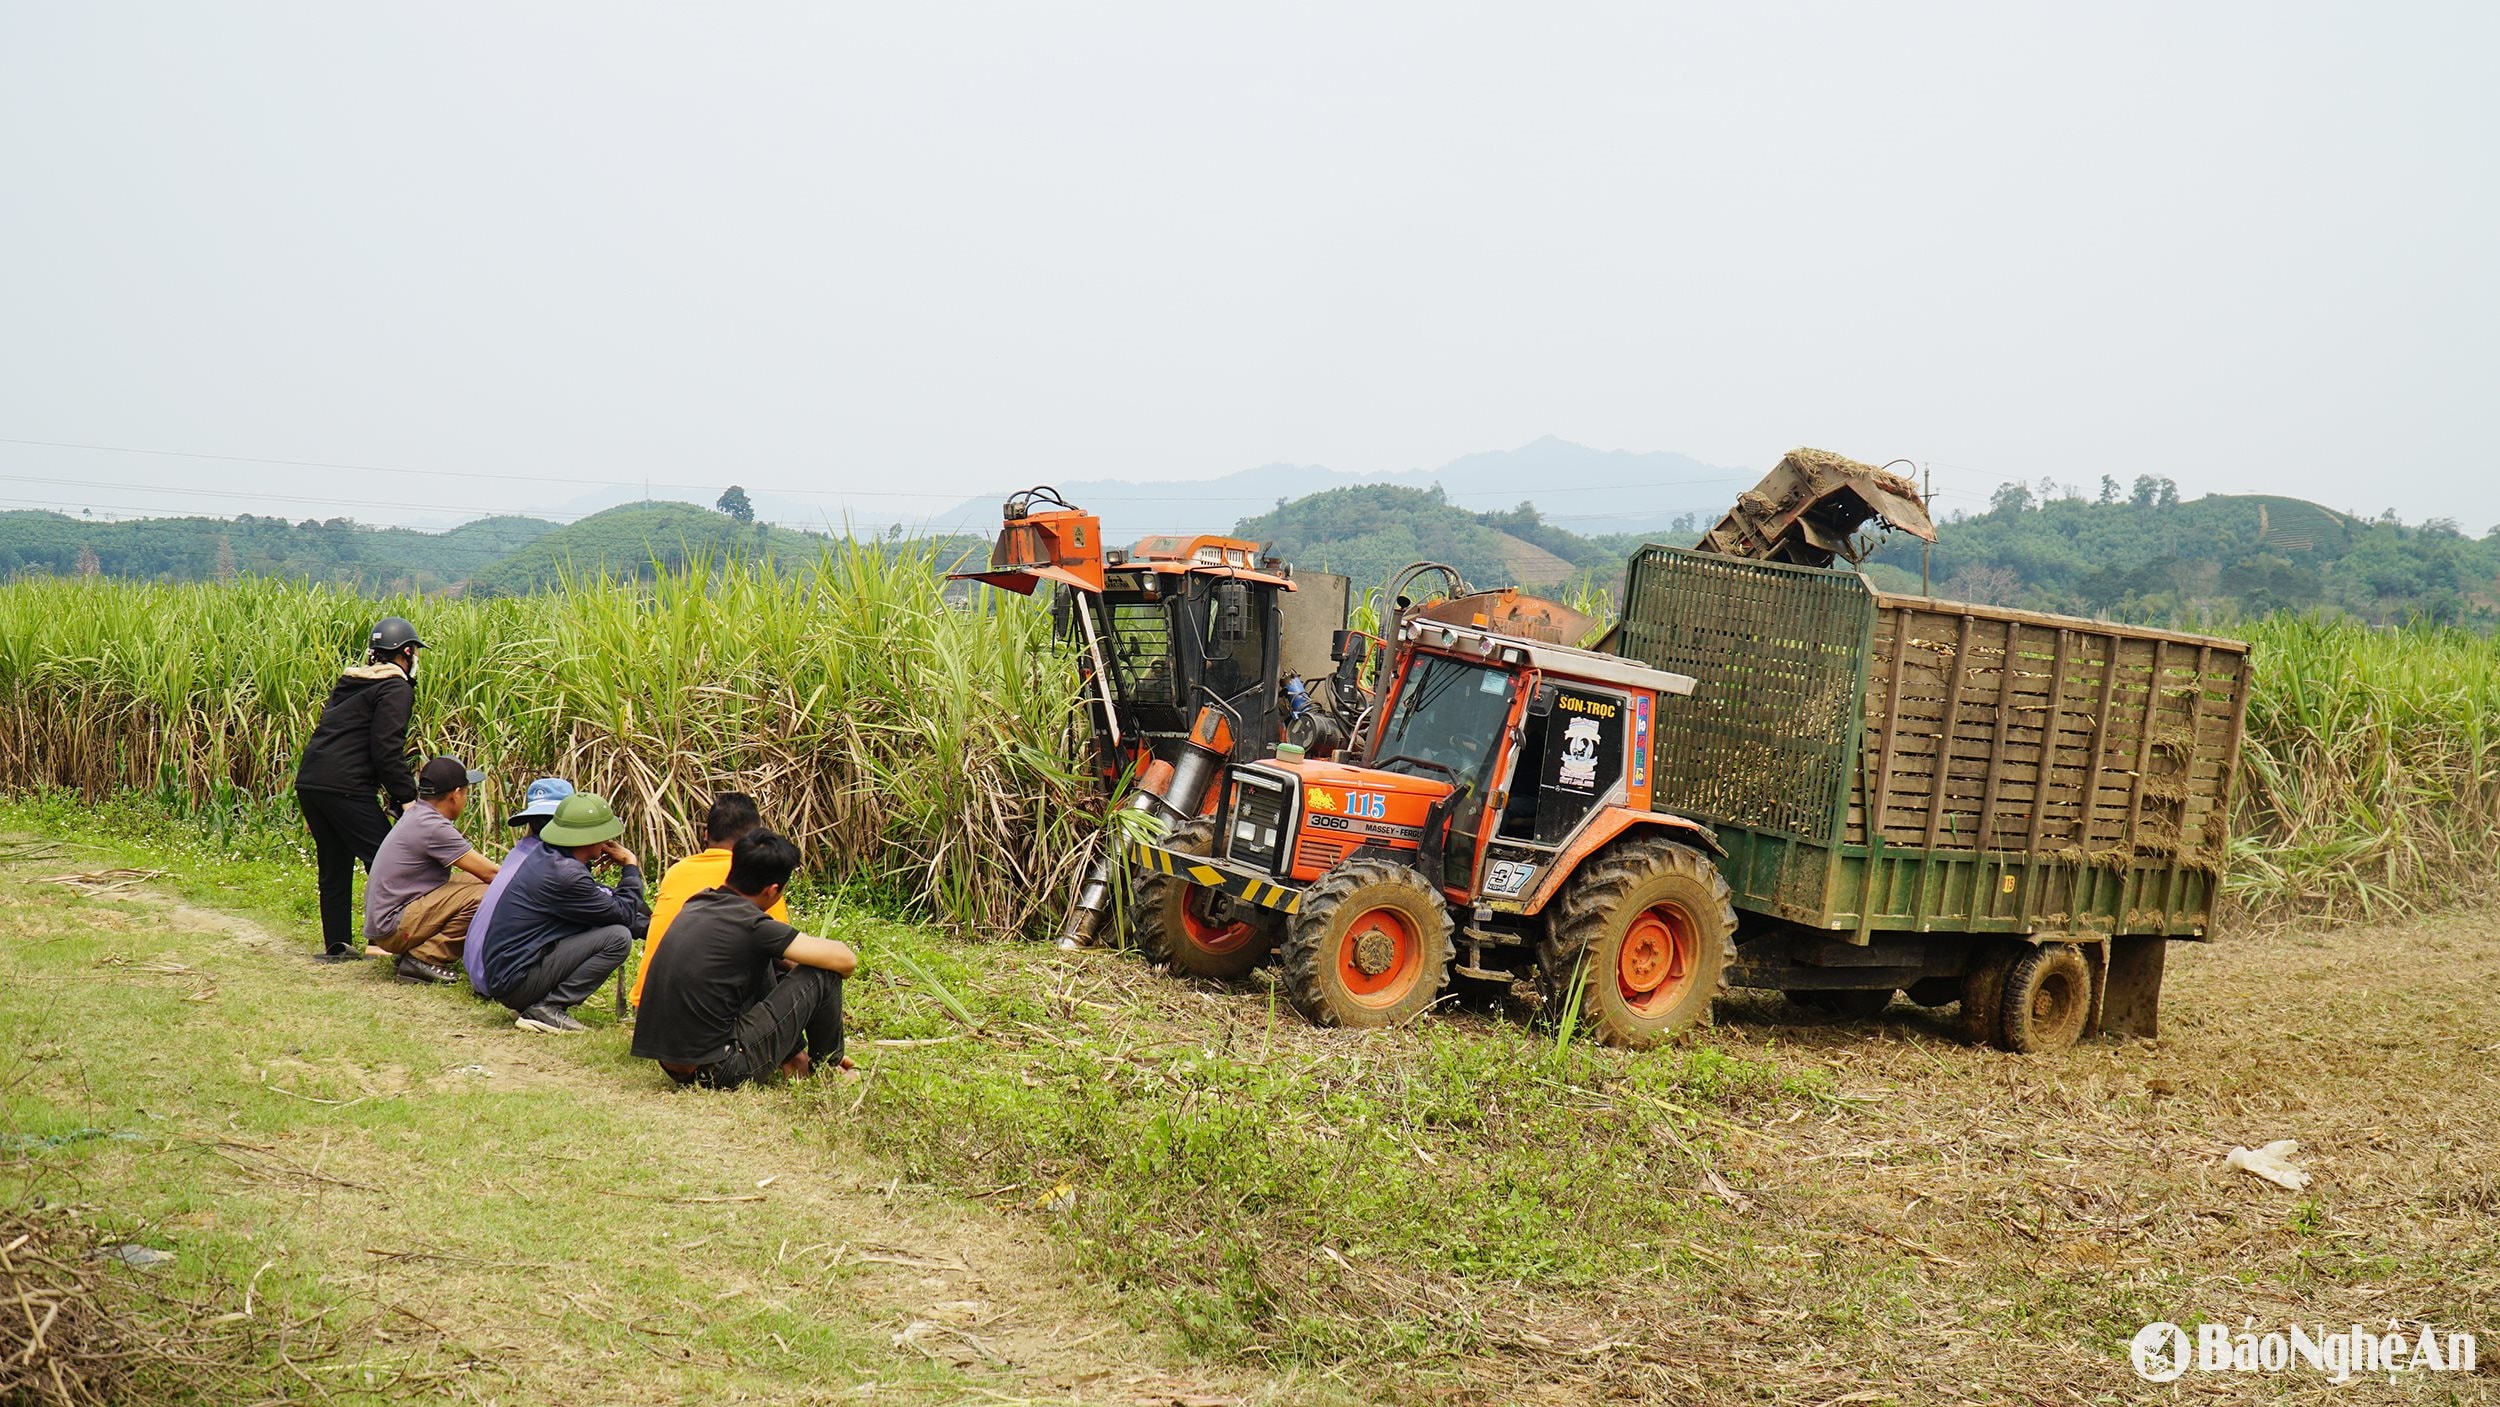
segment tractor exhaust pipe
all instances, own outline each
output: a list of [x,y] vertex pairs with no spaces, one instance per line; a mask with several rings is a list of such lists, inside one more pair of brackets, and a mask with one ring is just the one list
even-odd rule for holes
[[[1208,788],[1232,751],[1233,735],[1228,717],[1215,708],[1203,708],[1193,723],[1191,734],[1177,762],[1155,761],[1149,765],[1123,809],[1147,814],[1154,838],[1158,840],[1200,813]],[[1067,950],[1095,946],[1100,922],[1109,909],[1115,868],[1125,862],[1114,842],[1107,841],[1083,881],[1063,923],[1057,946]]]

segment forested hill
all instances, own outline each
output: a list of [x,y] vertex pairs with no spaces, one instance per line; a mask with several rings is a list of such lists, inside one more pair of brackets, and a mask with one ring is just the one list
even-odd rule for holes
[[[2474,539],[2446,520],[2406,526],[2387,516],[2369,520],[2283,496],[2216,495],[2182,502],[2170,480],[2146,477],[2128,494],[2109,483],[2098,501],[2065,495],[2044,500],[2008,484],[1988,511],[1942,521],[1931,572],[1939,597],[2154,623],[2218,625],[2282,610],[2327,610],[2379,624],[2412,620],[2500,627],[2500,531]],[[526,518],[489,518],[443,533],[268,518],[174,518],[98,524],[47,512],[0,512],[0,575],[88,573],[145,580],[200,581],[259,575],[308,579],[374,590],[533,592],[570,575],[637,575],[691,558],[811,561],[836,539],[769,526],[693,503],[630,503],[563,526]],[[1644,540],[1690,545],[1704,526],[1692,514],[1657,532],[1588,537],[1554,526],[1529,502],[1496,513],[1461,509],[1437,489],[1368,484],[1311,494],[1231,526],[1298,566],[1347,573],[1360,591],[1419,559],[1450,563],[1477,585],[1516,584],[1556,590],[1617,585],[1627,555]],[[1880,587],[1918,590],[1919,543],[1897,536],[1867,566]],[[941,544],[947,560],[987,545],[965,537]]]
[[[2100,501],[2071,496],[2040,501],[2021,485],[2007,485],[1988,512],[1942,522],[1930,570],[1939,597],[2148,622],[2223,622],[2285,610],[2330,610],[2375,623],[2411,621],[2500,625],[2500,532],[2469,538],[2452,520],[2405,526],[2389,515],[2367,520],[2294,498],[2219,494],[2181,502],[2171,480],[2147,477],[2127,494],[2108,484]],[[1870,574],[1887,589],[1917,590],[1920,564],[1917,541],[1898,536],[1872,561]]]
[[[1473,512],[1450,504],[1441,490],[1365,484],[1328,490],[1283,504],[1268,513],[1238,521],[1232,535],[1269,543],[1269,550],[1300,567],[1341,573],[1351,577],[1357,590],[1383,583],[1397,569],[1419,560],[1452,564],[1472,583],[1553,586],[1587,576],[1603,579],[1619,572],[1629,549],[1643,539],[1638,533],[1593,539],[1547,524],[1532,503],[1499,512]],[[1680,544],[1693,535],[1680,523],[1666,535]]]
[[98,523],[48,511],[0,512],[0,576],[93,574],[138,580],[205,581],[248,575],[287,577],[381,591],[433,591],[465,581],[475,573],[557,530],[555,524],[525,517],[488,517],[442,533],[365,526],[346,519],[296,522],[247,514],[233,519],[182,517]]
[[[648,577],[656,567],[679,567],[690,561],[766,560],[807,564],[840,544],[835,538],[761,523],[727,511],[679,502],[648,501],[618,506],[565,525],[518,517],[490,517],[442,533],[371,527],[344,520],[292,522],[275,518],[170,518],[98,523],[47,512],[0,512],[0,576],[83,575],[170,582],[229,580],[248,575],[302,579],[376,592],[414,591],[514,595],[546,589],[569,577]],[[988,549],[985,542],[953,537],[930,544],[944,561]],[[867,546],[887,551],[895,540],[886,536]]]

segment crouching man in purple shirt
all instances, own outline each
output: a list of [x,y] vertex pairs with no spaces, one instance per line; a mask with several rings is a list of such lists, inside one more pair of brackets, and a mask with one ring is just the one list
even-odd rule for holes
[[486,981],[486,938],[493,914],[523,860],[543,847],[539,835],[552,818],[558,804],[575,793],[572,783],[561,778],[541,778],[528,784],[523,807],[507,818],[508,825],[526,832],[504,857],[499,871],[480,900],[470,923],[469,936],[461,957],[472,991],[480,998],[492,1000]]

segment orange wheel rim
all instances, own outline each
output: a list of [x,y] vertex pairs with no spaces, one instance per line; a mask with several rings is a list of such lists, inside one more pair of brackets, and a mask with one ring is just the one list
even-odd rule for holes
[[1337,970],[1342,985],[1357,1003],[1373,1007],[1393,1007],[1413,990],[1421,975],[1421,946],[1417,927],[1409,916],[1395,908],[1381,907],[1362,912],[1347,928],[1338,949]]
[[1250,942],[1255,932],[1255,925],[1246,919],[1235,919],[1218,923],[1204,912],[1205,896],[1209,891],[1190,885],[1181,905],[1182,925],[1192,945],[1208,953],[1220,954],[1232,952]]
[[1656,1016],[1674,1006],[1692,985],[1699,930],[1688,913],[1674,904],[1657,904],[1636,915],[1621,944],[1617,966],[1618,989],[1624,1001],[1637,1015]]

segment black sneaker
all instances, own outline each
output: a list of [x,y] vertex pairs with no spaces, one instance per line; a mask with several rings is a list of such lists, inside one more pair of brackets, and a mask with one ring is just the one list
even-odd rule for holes
[[458,975],[442,967],[404,954],[398,958],[393,969],[400,981],[428,984],[451,984],[460,980]]
[[518,1014],[515,1025],[521,1029],[553,1034],[566,1034],[583,1032],[588,1029],[584,1024],[571,1017],[567,1011],[545,1004],[531,1006]]
[[311,955],[313,961],[329,964],[347,963],[359,960],[364,955],[353,948],[330,949]]

